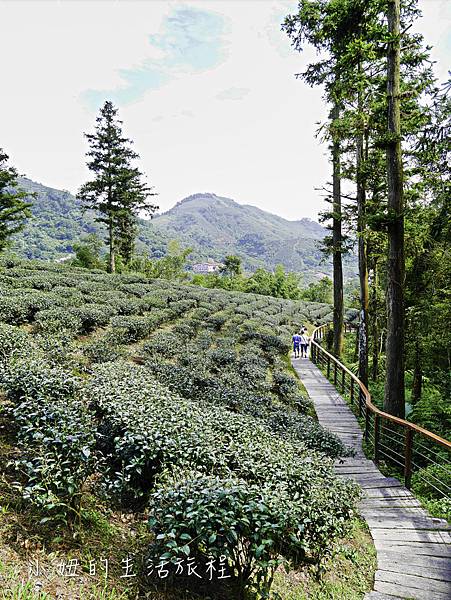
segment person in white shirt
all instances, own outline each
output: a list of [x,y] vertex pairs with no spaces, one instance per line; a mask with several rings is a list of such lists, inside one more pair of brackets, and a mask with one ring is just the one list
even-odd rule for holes
[[300,337],[301,338],[300,343],[301,354],[301,358],[307,358],[308,356],[308,348],[310,339],[309,338],[308,333],[306,328],[305,327]]

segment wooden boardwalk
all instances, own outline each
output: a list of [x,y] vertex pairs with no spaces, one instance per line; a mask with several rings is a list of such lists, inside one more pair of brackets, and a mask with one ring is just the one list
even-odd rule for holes
[[451,530],[446,521],[431,517],[410,492],[396,479],[383,476],[371,460],[366,459],[361,447],[362,431],[353,413],[334,387],[309,359],[292,359],[292,363],[313,402],[320,424],[339,436],[343,442],[355,450],[355,456],[336,464],[336,470],[341,476],[351,478],[361,485],[364,495],[358,509],[368,524],[377,552],[377,568],[373,589],[364,598],[378,600],[398,598],[421,600],[451,600]]

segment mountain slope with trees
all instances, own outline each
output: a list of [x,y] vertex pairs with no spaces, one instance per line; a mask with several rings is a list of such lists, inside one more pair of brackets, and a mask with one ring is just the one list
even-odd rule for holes
[[[331,270],[330,264],[321,262],[323,257],[318,247],[326,232],[320,225],[308,219],[289,221],[252,206],[239,204],[230,199],[220,197],[213,194],[196,194],[181,201],[170,210],[149,220],[138,219],[139,229],[136,246],[138,252],[147,252],[153,258],[163,257],[170,239],[177,239],[182,245],[194,248],[189,261],[194,262],[210,259],[222,261],[226,255],[235,254],[241,257],[245,270],[254,270],[259,267],[272,269],[280,263],[288,270],[302,272],[306,280],[311,280],[318,274],[329,274]],[[103,238],[106,234],[104,227],[94,221],[94,213],[88,210],[83,215],[81,202],[68,192],[48,187],[25,178],[19,178],[20,187],[30,193],[36,193],[31,210],[34,218],[28,220],[23,231],[14,236],[14,250],[23,257],[48,260],[63,259],[74,252],[74,245],[87,234],[96,233]],[[349,276],[354,273],[353,262],[351,259],[345,271]]]

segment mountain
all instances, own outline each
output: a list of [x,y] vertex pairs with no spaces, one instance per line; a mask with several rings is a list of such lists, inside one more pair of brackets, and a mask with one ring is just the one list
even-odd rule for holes
[[220,260],[227,254],[236,254],[242,257],[243,261],[248,268],[263,266],[272,268],[282,263],[287,269],[300,272],[318,268],[322,257],[316,243],[325,236],[325,230],[318,224],[308,219],[290,221],[252,206],[239,204],[228,198],[221,197],[211,193],[198,193],[184,199],[167,212],[154,218],[153,223],[155,229],[176,238],[183,235],[195,248],[199,246],[213,258]]
[[[140,231],[137,247],[138,251],[146,251],[153,257],[162,257],[170,239],[178,239],[182,245],[193,247],[191,258],[192,263],[209,259],[220,261],[228,254],[237,254],[242,258],[245,269],[250,270],[260,267],[272,269],[280,263],[288,270],[302,272],[307,280],[331,271],[330,262],[323,264],[318,242],[324,237],[326,230],[315,222],[308,219],[290,221],[252,206],[239,204],[232,200],[209,193],[199,193],[185,198],[168,211],[155,216],[151,221],[140,219],[139,227]],[[93,213],[89,211],[83,213],[80,202],[69,192],[48,187],[22,177],[19,182],[21,188],[36,194],[32,208],[33,218],[29,220],[24,230],[14,237],[14,250],[22,256],[47,260],[59,260],[73,253],[73,244],[90,232],[104,236],[103,226],[95,222]],[[351,261],[347,271],[351,275],[355,270]]]

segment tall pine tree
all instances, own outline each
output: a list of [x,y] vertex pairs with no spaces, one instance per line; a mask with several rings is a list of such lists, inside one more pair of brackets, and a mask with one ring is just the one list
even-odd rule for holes
[[84,184],[80,189],[78,195],[86,209],[92,209],[98,213],[96,220],[107,225],[107,242],[109,250],[108,272],[115,272],[116,264],[116,253],[121,253],[127,263],[131,258],[137,231],[137,215],[144,212],[151,214],[158,208],[149,201],[149,196],[154,196],[153,188],[146,185],[142,179],[142,173],[132,164],[139,156],[131,147],[132,142],[123,136],[121,127],[122,123],[117,116],[118,111],[110,101],[106,101],[100,110],[94,134],[85,134],[91,148],[87,153],[88,158],[87,166],[95,175],[94,179]]

